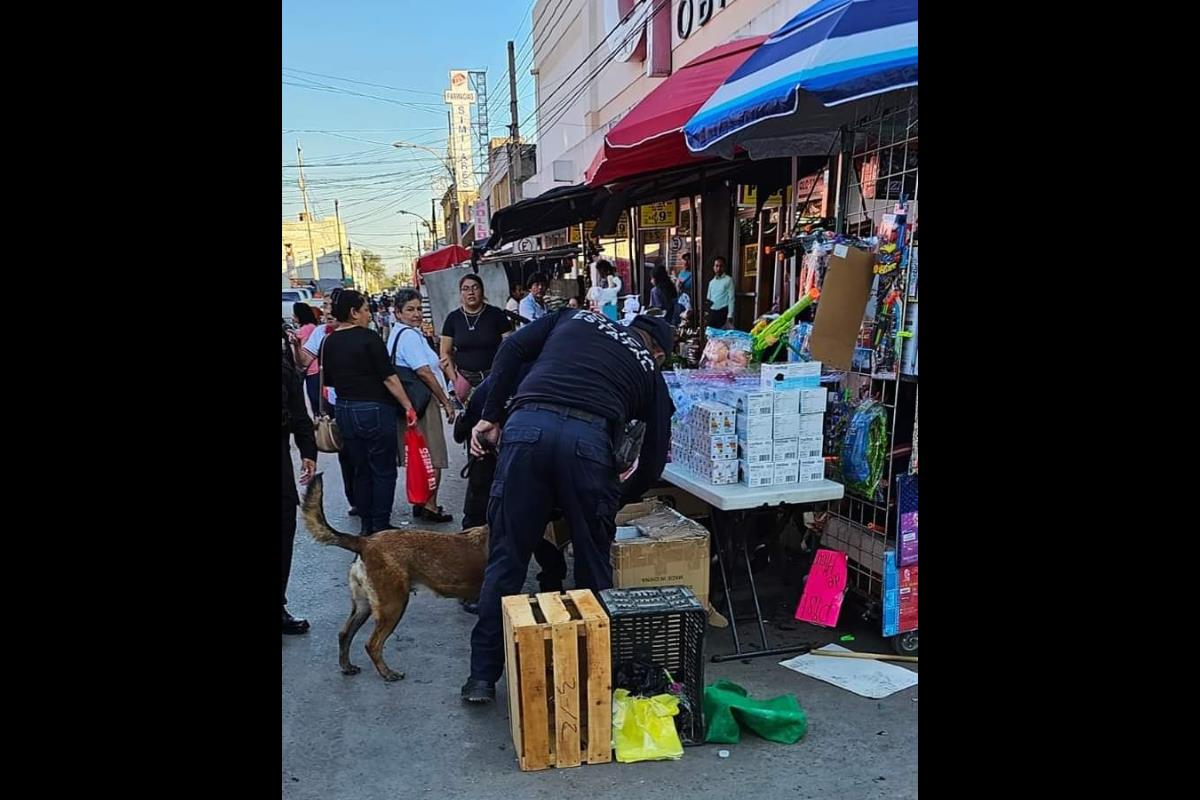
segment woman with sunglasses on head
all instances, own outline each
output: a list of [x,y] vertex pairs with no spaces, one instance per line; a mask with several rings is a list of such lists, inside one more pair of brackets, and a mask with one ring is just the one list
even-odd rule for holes
[[448,378],[452,380],[460,402],[468,403],[470,390],[479,385],[490,372],[497,351],[504,336],[512,330],[510,321],[501,309],[487,304],[482,280],[477,274],[467,274],[459,281],[460,307],[447,315],[441,333],[440,346],[441,364]]
[[[420,294],[413,289],[402,289],[397,294],[395,302],[396,323],[387,345],[387,351],[394,367],[408,368],[428,388],[431,396],[425,408],[419,412],[416,425],[426,442],[437,485],[428,501],[423,505],[412,505],[413,518],[439,523],[452,521],[452,517],[436,504],[442,470],[449,466],[443,422],[436,406],[441,406],[447,422],[454,423],[455,411],[446,390],[446,382],[437,356],[421,331],[422,315]],[[406,448],[401,444],[399,451],[401,466],[406,463]]]

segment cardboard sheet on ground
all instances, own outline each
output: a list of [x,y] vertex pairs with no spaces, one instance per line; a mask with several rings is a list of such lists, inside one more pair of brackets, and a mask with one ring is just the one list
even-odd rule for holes
[[[865,659],[828,657],[805,654],[782,662],[780,665],[804,675],[829,683],[864,697],[879,699],[890,696],[896,692],[917,685],[919,674],[901,666]],[[819,649],[823,651],[851,652],[838,645],[831,644]]]
[[821,548],[817,553],[805,584],[803,593],[795,614],[795,619],[828,627],[836,627],[847,583],[847,555],[843,552]]

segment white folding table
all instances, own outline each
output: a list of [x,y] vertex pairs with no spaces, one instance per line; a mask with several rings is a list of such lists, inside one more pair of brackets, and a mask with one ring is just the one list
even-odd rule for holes
[[[807,650],[807,645],[782,648],[769,648],[743,526],[729,523],[729,516],[742,516],[748,511],[840,499],[844,494],[844,486],[829,479],[792,485],[752,488],[741,484],[715,485],[705,482],[692,472],[681,469],[677,463],[667,464],[662,475],[663,480],[689,492],[712,506],[714,544],[726,599],[727,612],[735,649],[733,653],[713,656],[711,661],[718,662],[736,659],[790,654]],[[723,544],[727,541],[733,546],[739,539],[744,557],[762,645],[760,650],[743,650],[740,643],[723,554]]]

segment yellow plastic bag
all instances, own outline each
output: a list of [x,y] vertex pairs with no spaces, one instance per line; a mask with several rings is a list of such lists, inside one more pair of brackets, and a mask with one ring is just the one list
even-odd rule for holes
[[679,710],[677,697],[665,693],[649,698],[630,697],[627,689],[618,689],[614,692],[613,705],[613,736],[617,762],[630,763],[653,760],[680,759],[683,754],[683,747],[673,720]]

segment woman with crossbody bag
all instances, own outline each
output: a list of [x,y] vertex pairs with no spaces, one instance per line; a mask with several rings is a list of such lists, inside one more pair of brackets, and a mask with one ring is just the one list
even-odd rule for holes
[[[440,486],[441,471],[449,466],[448,453],[441,415],[431,406],[434,399],[444,412],[447,423],[454,423],[455,411],[446,392],[446,385],[437,354],[430,347],[420,329],[422,319],[420,295],[415,290],[405,289],[398,292],[395,304],[397,323],[393,328],[388,345],[391,361],[418,415],[417,428],[426,441],[435,475],[435,482]],[[423,505],[412,505],[413,518],[439,523],[452,521],[453,517],[437,505],[437,488],[434,488],[430,499]],[[402,467],[406,462],[406,449],[401,441],[398,448]],[[398,438],[404,435],[400,429]]]

